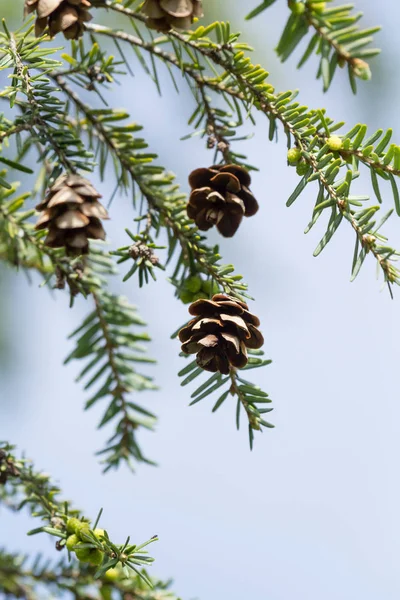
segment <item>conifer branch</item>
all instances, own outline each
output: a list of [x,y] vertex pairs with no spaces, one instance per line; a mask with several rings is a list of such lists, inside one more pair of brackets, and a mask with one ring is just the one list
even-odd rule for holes
[[[332,82],[337,67],[347,67],[352,90],[356,94],[356,78],[368,81],[371,77],[369,64],[363,59],[373,57],[380,53],[378,49],[367,47],[372,43],[374,34],[381,30],[379,26],[363,30],[358,28],[357,23],[364,14],[360,12],[353,14],[354,5],[350,4],[329,7],[325,6],[333,0],[287,0],[290,14],[277,47],[276,51],[282,62],[286,61],[302,40],[310,31],[314,33],[298,65],[299,69],[313,54],[320,55],[317,77],[323,80],[324,91],[328,90]],[[266,0],[249,13],[246,18],[251,19],[260,14],[275,2],[275,0]]]
[[8,508],[18,511],[27,506],[31,516],[41,520],[45,524],[30,531],[28,535],[43,533],[57,538],[56,549],[60,551],[64,550],[68,538],[71,533],[70,525],[80,523],[81,529],[85,527],[83,548],[88,549],[95,549],[102,553],[102,563],[98,562],[97,575],[102,576],[111,568],[115,568],[118,564],[136,569],[136,565],[150,565],[153,561],[142,548],[156,539],[156,537],[141,545],[129,545],[129,537],[127,543],[120,545],[113,543],[105,531],[101,535],[101,541],[95,536],[90,528],[90,519],[85,518],[81,512],[71,506],[69,502],[59,498],[60,490],[51,481],[49,476],[35,470],[31,462],[25,459],[17,458],[14,452],[14,447],[5,442],[0,442],[0,504],[4,503]]
[[[55,74],[53,76],[60,87],[83,115],[86,122],[97,133],[98,137],[115,157],[121,165],[121,170],[129,175],[152,210],[160,216],[160,227],[165,226],[171,238],[176,240],[181,246],[181,252],[176,265],[189,264],[194,261],[198,264],[198,270],[208,275],[228,294],[239,297],[246,295],[246,287],[241,281],[240,275],[232,275],[233,269],[230,265],[218,265],[220,256],[214,249],[207,246],[186,214],[186,197],[177,190],[176,186],[171,186],[171,179],[162,168],[155,167],[156,171],[160,176],[158,180],[154,180],[154,169],[149,170],[147,175],[146,167],[141,165],[140,157],[135,154],[135,142],[128,128],[122,144],[118,142],[116,135],[121,134],[120,130],[115,133],[111,126],[101,120],[101,111],[94,111],[81,100],[75,91],[70,88],[64,79]],[[166,190],[163,194],[162,180],[165,180]],[[174,244],[172,251],[176,248]]]
[[[247,365],[239,371],[231,366],[228,376],[224,376],[218,372],[208,377],[191,395],[190,407],[205,399],[209,399],[212,394],[218,390],[218,397],[211,411],[216,412],[228,398],[236,398],[236,424],[238,431],[240,426],[240,412],[243,407],[248,421],[249,441],[251,450],[253,447],[254,431],[260,431],[264,428],[273,428],[274,426],[263,418],[264,414],[271,412],[274,408],[262,408],[262,406],[272,402],[267,393],[262,391],[260,387],[242,377],[241,372],[270,365],[272,361],[263,358],[264,354],[263,350],[250,350]],[[185,386],[192,382],[199,376],[204,374],[204,370],[198,366],[197,360],[193,360],[177,374],[182,378],[181,386]],[[188,357],[182,352],[181,356]],[[221,388],[224,390],[221,395]]]
[[[344,216],[356,233],[356,243],[359,253],[352,267],[352,279],[357,274],[368,253],[375,257],[390,289],[390,283],[400,283],[400,275],[393,262],[399,252],[387,245],[387,239],[379,233],[375,222],[371,220],[376,210],[372,207],[358,211],[350,210],[349,204],[361,205],[359,200],[349,196],[351,180],[359,175],[354,164],[351,179],[346,172],[346,179],[339,177],[342,168],[349,170],[345,160],[337,161],[337,154],[331,151],[325,141],[344,124],[335,123],[321,111],[309,110],[295,102],[296,93],[291,92],[275,93],[272,85],[263,82],[269,74],[258,65],[254,66],[236,41],[238,36],[219,29],[223,24],[214,24],[206,29],[208,34],[214,28],[219,38],[218,44],[204,36],[205,28],[201,27],[193,33],[184,34],[173,31],[167,35],[194,52],[188,53],[197,69],[201,70],[201,88],[208,87],[213,88],[216,82],[225,86],[223,95],[241,100],[248,111],[253,107],[266,115],[270,122],[270,139],[274,137],[277,122],[280,122],[288,138],[300,149],[304,168],[308,171],[288,201],[288,206],[294,201],[310,181],[318,180],[327,197],[322,199],[318,193],[316,205],[320,209],[313,213],[310,229],[323,210],[335,206],[339,214],[332,213],[325,236],[317,249],[319,253],[332,237],[342,220],[339,215]],[[370,155],[374,158],[369,142],[365,150],[358,150],[367,129],[363,126],[359,126],[363,133],[350,131],[344,138],[355,137],[354,141],[343,148],[362,152],[363,157]],[[203,72],[206,67],[199,64],[197,55],[224,69],[218,77],[207,78]],[[362,162],[380,177],[384,176],[389,171],[376,168],[379,158],[369,162],[363,158]],[[137,39],[131,40],[128,34],[110,30],[105,34],[136,45]],[[396,207],[400,215],[400,205],[396,184],[393,178],[391,181]],[[133,19],[143,20],[142,16],[124,7],[122,12]],[[191,78],[191,69],[180,59],[179,67]],[[393,150],[383,157],[387,166],[396,154]],[[378,144],[376,156],[382,155],[385,144]],[[146,50],[154,52],[157,39],[151,48],[147,45]],[[98,27],[89,23],[93,31]],[[377,182],[373,190],[379,190]],[[105,32],[103,27],[98,33]]]
[[[171,581],[164,582],[151,577],[152,589],[148,587],[138,575],[131,575],[127,576],[119,569],[111,569],[101,578],[93,580],[94,567],[89,567],[84,564],[73,561],[69,563],[62,559],[52,564],[38,556],[32,561],[28,556],[21,554],[10,554],[0,549],[0,593],[28,600],[42,600],[67,593],[71,594],[77,600],[103,600],[111,595],[119,600],[179,600],[170,590]],[[144,571],[145,577],[149,575]]]
[[[55,151],[60,164],[68,171],[72,173],[76,172],[75,167],[68,157],[65,149],[58,144],[50,126],[42,115],[42,108],[41,104],[37,102],[34,85],[32,85],[30,76],[17,49],[17,42],[12,34],[9,40],[9,46],[10,54],[13,60],[21,89],[21,90],[27,98],[29,110],[25,111],[25,117],[29,118],[31,132],[41,141],[48,142],[49,146]],[[38,130],[36,133],[35,126]]]
[[128,304],[126,300],[111,294],[104,290],[91,291],[96,309],[87,316],[82,325],[69,336],[76,340],[76,346],[64,362],[67,363],[74,359],[89,359],[78,377],[78,381],[89,377],[84,389],[88,389],[96,384],[100,387],[86,403],[86,409],[103,400],[109,399],[106,409],[99,425],[100,428],[111,422],[116,422],[115,431],[107,443],[107,447],[97,453],[104,456],[105,472],[112,468],[118,468],[123,460],[133,470],[132,459],[149,464],[154,464],[143,455],[136,439],[136,432],[141,427],[152,430],[156,421],[156,416],[130,399],[130,394],[157,389],[150,377],[138,373],[135,368],[136,363],[153,363],[154,361],[146,356],[143,343],[151,340],[147,334],[135,332],[133,326],[141,327],[146,324],[139,318],[134,307]]

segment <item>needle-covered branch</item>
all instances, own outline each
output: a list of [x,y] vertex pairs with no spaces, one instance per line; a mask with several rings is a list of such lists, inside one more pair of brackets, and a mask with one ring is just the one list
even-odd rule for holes
[[[304,65],[313,54],[317,55],[319,59],[317,78],[322,78],[324,91],[327,91],[331,84],[337,67],[347,67],[352,90],[356,94],[356,79],[369,80],[372,76],[367,60],[381,53],[378,49],[370,47],[373,35],[382,29],[378,26],[362,30],[356,25],[363,15],[362,12],[353,13],[354,5],[350,4],[335,6],[326,6],[333,0],[288,0],[287,4],[290,14],[276,49],[278,55],[284,63],[296,49],[305,36],[311,32],[311,38],[301,59],[298,64],[298,68]],[[276,0],[266,0],[247,15],[247,19],[251,19],[260,14],[273,4]]]
[[[44,150],[39,158],[43,161],[49,161],[54,167],[51,174],[54,180],[63,170],[74,174],[78,169],[93,170],[92,155],[86,151],[81,141],[73,133],[63,117],[65,110],[65,103],[56,96],[57,90],[51,85],[46,73],[63,64],[58,61],[48,57],[58,50],[54,48],[42,48],[40,39],[26,39],[29,34],[30,30],[19,36],[10,33],[3,22],[5,33],[0,35],[0,70],[13,69],[13,77],[10,85],[1,92],[2,96],[8,98],[12,108],[16,103],[22,113],[23,118],[18,120],[14,125],[28,127],[32,137],[31,142],[41,144]],[[30,70],[41,69],[38,74],[31,75]]]
[[[156,535],[143,544],[135,545],[130,543],[130,538],[123,544],[115,544],[109,537],[106,530],[97,528],[101,512],[94,523],[68,502],[60,498],[60,490],[52,482],[49,476],[35,469],[30,461],[16,456],[14,447],[5,442],[0,442],[0,503],[17,512],[26,506],[32,517],[41,521],[42,525],[30,531],[28,535],[43,533],[56,538],[56,549],[77,557],[80,561],[97,567],[93,573],[95,578],[103,577],[108,570],[119,566],[128,572],[131,568],[135,573],[139,573],[138,569],[151,564],[153,560],[144,549],[147,545],[156,540]],[[146,581],[146,574],[140,576]]]
[[[319,189],[310,225],[305,231],[310,230],[316,219],[327,209],[330,214],[326,231],[316,250],[317,255],[331,239],[344,218],[356,233],[356,255],[352,268],[352,279],[356,276],[368,253],[374,256],[387,284],[399,283],[399,273],[394,263],[399,252],[389,245],[386,238],[379,231],[387,216],[378,224],[372,217],[379,208],[373,205],[365,207],[363,203],[369,200],[368,196],[350,196],[351,182],[359,176],[357,163],[361,162],[370,169],[374,192],[380,202],[379,179],[389,179],[396,209],[400,216],[399,194],[395,178],[398,174],[398,148],[394,144],[385,152],[389,139],[380,130],[364,141],[367,126],[362,125],[339,137],[347,155],[338,154],[342,147],[336,148],[337,132],[345,124],[333,122],[322,110],[311,110],[295,101],[296,92],[275,93],[272,86],[265,81],[269,74],[259,65],[253,65],[238,41],[238,34],[231,34],[228,24],[214,23],[206,28],[201,27],[192,33],[184,34],[173,31],[168,34],[176,57],[180,58],[179,68],[193,82],[191,74],[193,66],[201,73],[202,86],[214,92],[216,85],[225,87],[219,98],[231,98],[234,103],[227,106],[236,110],[238,123],[243,121],[237,104],[242,104],[245,112],[260,111],[268,117],[270,124],[270,140],[275,138],[279,122],[288,138],[288,144],[299,148],[301,165],[296,168],[303,178],[286,204],[291,205],[310,182],[319,181]],[[116,10],[140,22],[144,19],[134,11],[126,8]],[[153,41],[153,48],[145,47],[151,53],[165,38]],[[193,65],[189,68],[183,58],[183,51]],[[120,33],[110,30],[107,35],[118,38]],[[135,44],[125,33],[124,41]],[[211,33],[215,33],[217,42],[207,36]],[[176,42],[182,47],[180,52],[176,52]],[[382,137],[376,147],[370,144]],[[213,63],[213,73],[209,72],[209,63]],[[333,151],[329,148],[328,139],[333,143]],[[90,25],[93,31],[97,25]]]
[[141,428],[153,430],[156,420],[156,416],[138,403],[135,397],[137,393],[157,389],[151,377],[137,372],[137,365],[156,362],[147,356],[145,345],[150,339],[148,334],[139,331],[145,324],[138,315],[135,308],[124,299],[103,290],[92,291],[94,309],[85,319],[82,325],[69,336],[74,339],[76,346],[64,363],[69,363],[72,359],[87,360],[77,379],[86,381],[85,390],[96,390],[86,403],[85,410],[96,404],[107,400],[106,408],[99,424],[99,428],[113,422],[115,431],[107,443],[106,448],[98,453],[103,457],[106,472],[111,468],[118,468],[122,461],[133,469],[133,460],[150,464],[154,464],[143,455],[137,440],[137,430]]
[[80,123],[83,132],[93,139],[95,137],[104,147],[103,153],[104,161],[100,166],[105,170],[108,153],[117,160],[115,176],[120,185],[126,188],[131,184],[137,187],[141,197],[145,199],[149,207],[159,218],[155,225],[156,230],[162,227],[166,228],[169,238],[168,261],[171,260],[178,243],[181,249],[177,259],[174,274],[175,280],[179,272],[182,280],[186,279],[191,267],[213,279],[221,289],[234,296],[246,295],[246,286],[242,283],[240,275],[232,275],[233,267],[229,265],[219,265],[220,255],[206,244],[186,212],[187,197],[174,182],[174,176],[167,172],[161,167],[151,164],[157,155],[141,151],[147,147],[144,140],[132,134],[143,129],[136,123],[123,124],[119,122],[129,117],[128,113],[106,109],[92,109],[82,101],[75,91],[70,88],[64,79],[55,74],[58,84],[82,115]]
[[170,590],[171,582],[150,578],[146,571],[142,571],[143,575],[150,579],[152,587],[148,586],[139,575],[130,572],[127,576],[120,567],[109,569],[101,578],[93,579],[94,568],[75,561],[69,562],[64,559],[50,563],[39,556],[33,559],[23,554],[12,554],[0,549],[0,592],[9,597],[15,597],[27,600],[45,600],[60,596],[80,600],[103,600],[113,598],[117,600],[169,600],[178,600],[177,596]]

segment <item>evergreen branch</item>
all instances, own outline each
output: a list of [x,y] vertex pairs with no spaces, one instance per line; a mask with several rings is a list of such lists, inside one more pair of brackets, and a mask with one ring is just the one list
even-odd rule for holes
[[84,389],[88,389],[97,383],[101,386],[86,404],[86,409],[107,397],[111,398],[100,422],[99,428],[115,420],[117,424],[114,433],[107,443],[107,447],[97,453],[104,455],[105,471],[119,467],[121,461],[125,461],[132,469],[131,458],[150,464],[155,464],[144,457],[136,440],[136,431],[140,426],[152,430],[157,419],[154,415],[128,398],[129,393],[157,389],[149,377],[137,373],[134,367],[135,363],[150,363],[155,362],[146,356],[142,343],[150,340],[147,334],[132,332],[132,326],[144,326],[143,321],[137,316],[135,308],[131,306],[123,299],[104,291],[92,291],[95,309],[84,321],[82,325],[70,337],[77,338],[76,347],[66,360],[66,364],[73,359],[90,359],[78,377],[78,381],[90,374],[90,378]]
[[[286,61],[310,30],[314,32],[304,54],[298,64],[298,68],[305,64],[313,53],[320,55],[317,77],[323,80],[324,91],[328,90],[332,82],[337,66],[342,67],[347,66],[351,86],[354,93],[356,92],[356,77],[367,81],[372,77],[368,63],[364,59],[378,55],[380,50],[368,47],[373,41],[373,35],[382,29],[378,26],[363,30],[358,28],[357,23],[364,13],[351,14],[355,6],[350,4],[337,6],[330,8],[325,6],[333,0],[288,0],[290,15],[284,29],[276,50],[282,62]],[[247,20],[260,14],[272,4],[271,0],[266,0],[248,15]]]
[[[90,387],[110,370],[100,389],[86,405],[88,407],[108,395],[112,399],[99,426],[102,426],[121,415],[108,447],[100,453],[107,453],[105,460],[106,469],[117,468],[122,459],[131,467],[130,458],[150,463],[143,455],[135,439],[136,429],[141,426],[151,429],[155,421],[155,416],[126,398],[127,392],[155,389],[151,379],[135,372],[134,362],[154,362],[143,355],[143,348],[138,342],[149,340],[148,336],[130,331],[132,325],[143,326],[134,309],[122,299],[107,292],[107,282],[104,277],[115,273],[113,261],[101,248],[92,247],[89,258],[84,264],[80,258],[71,258],[45,245],[40,232],[35,232],[32,224],[26,221],[34,211],[20,211],[28,194],[15,198],[16,184],[10,190],[0,189],[0,258],[18,267],[34,269],[45,275],[47,283],[55,279],[55,288],[62,289],[68,284],[72,302],[79,292],[94,299],[95,310],[75,333],[80,333],[76,348],[67,359],[95,357],[83,370],[78,380],[93,370],[92,376],[85,389]],[[98,366],[101,359],[106,359],[105,365]]]
[[[237,42],[238,34],[231,34],[220,22],[206,28],[202,27],[190,34],[183,34],[173,31],[167,35],[172,39],[176,39],[184,48],[191,49],[188,53],[197,69],[201,69],[196,56],[200,55],[207,61],[222,68],[223,72],[211,79],[211,89],[216,83],[224,85],[224,95],[241,100],[249,113],[253,107],[265,114],[270,122],[270,139],[274,137],[277,122],[281,123],[287,136],[300,149],[304,170],[308,172],[287,202],[290,206],[310,181],[319,180],[321,185],[316,204],[318,210],[313,212],[311,225],[307,228],[307,232],[326,208],[336,207],[331,216],[326,233],[318,248],[318,253],[329,242],[342,220],[340,214],[355,231],[358,256],[352,270],[352,279],[368,253],[375,257],[387,283],[399,283],[399,273],[392,261],[399,253],[387,245],[387,239],[376,232],[379,228],[371,218],[377,210],[373,207],[356,212],[347,208],[349,203],[360,202],[349,195],[351,180],[358,176],[358,171],[353,169],[351,178],[344,179],[339,177],[342,168],[349,169],[345,161],[337,162],[337,154],[330,152],[323,135],[329,136],[343,126],[343,123],[335,123],[321,111],[310,110],[294,101],[297,94],[291,92],[275,93],[271,85],[264,82],[269,74],[258,65],[253,65],[242,49],[243,45]],[[120,37],[120,32],[109,31],[107,35],[132,43],[127,33]],[[400,204],[397,200],[397,189],[395,181],[391,180],[396,206],[400,215]],[[126,7],[122,12],[133,19],[144,19]],[[214,29],[219,41],[215,43],[203,33],[208,33]],[[358,151],[359,135],[348,148]],[[201,86],[209,86],[210,80],[202,73]],[[190,70],[186,71],[186,65],[181,58],[179,66],[190,78]],[[388,165],[394,157],[394,151],[383,159]],[[375,150],[382,155],[383,139]],[[321,187],[327,195],[327,199],[321,198]],[[363,156],[367,156],[371,149],[367,145],[368,151],[364,149]],[[375,169],[378,175],[383,176],[381,170]],[[365,136],[366,127],[361,126]],[[378,245],[377,239],[384,243]],[[376,161],[370,167],[375,168]],[[362,201],[369,199],[365,196]]]
[[[114,568],[105,573],[103,577],[93,580],[93,567],[88,567],[75,561],[68,563],[62,559],[52,564],[38,556],[32,561],[28,556],[20,554],[10,554],[0,549],[0,592],[28,600],[51,598],[55,595],[71,594],[75,600],[102,600],[111,597],[121,600],[179,600],[169,589],[171,581],[165,582],[152,578],[152,589],[145,585],[139,575],[134,574],[127,576],[119,569]],[[147,573],[143,571],[144,576],[148,577]]]
[[[90,529],[90,520],[84,517],[81,512],[71,506],[69,502],[59,498],[60,490],[51,481],[49,476],[35,470],[32,464],[28,460],[17,458],[14,452],[14,447],[5,442],[0,442],[0,502],[17,512],[27,505],[32,517],[40,519],[45,524],[30,531],[28,535],[34,535],[42,532],[57,538],[56,549],[62,551],[65,547],[71,534],[72,526],[74,531],[80,531],[80,537],[84,550],[94,550],[101,553],[101,561],[97,561],[98,568],[95,575],[101,577],[110,569],[119,565],[129,567],[136,571],[135,565],[150,565],[154,560],[142,549],[149,543],[155,541],[155,537],[144,544],[138,545],[129,545],[129,540],[123,545],[115,545],[104,530]],[[80,557],[83,562],[89,562]]]
[[[353,136],[360,134],[358,141],[359,145],[355,148],[348,142],[346,144],[346,139],[351,140],[345,135],[344,144],[338,151],[338,152],[348,164],[350,158],[356,160],[356,164],[361,163],[384,178],[385,173],[396,177],[400,177],[400,146],[393,144],[389,145],[392,135],[392,130],[390,129],[385,132],[382,130],[378,130],[363,143],[367,133],[366,126],[359,124],[352,131]],[[330,136],[324,132],[319,134],[321,146],[326,145]]]
[[[3,58],[0,70],[13,68],[15,73],[11,86],[2,92],[2,96],[9,98],[12,107],[17,103],[23,114],[23,125],[28,127],[32,136],[32,143],[37,142],[43,145],[44,151],[40,158],[44,161],[50,157],[54,170],[52,174],[53,178],[57,177],[63,169],[74,174],[79,169],[92,171],[93,165],[89,159],[93,156],[85,150],[80,139],[74,136],[62,117],[63,102],[55,96],[57,90],[50,86],[46,73],[63,64],[58,61],[48,58],[56,49],[40,49],[40,40],[31,41],[29,45],[23,43],[29,31],[19,38],[12,34],[6,29],[6,34],[0,34],[0,39],[3,43],[0,54]],[[29,69],[42,69],[39,75],[31,76]],[[19,92],[26,97],[26,101],[16,99]]]
[[[87,31],[114,39],[126,42],[133,46],[144,50],[166,63],[174,66],[181,70],[192,79],[200,85],[204,82],[197,69],[187,62],[183,67],[181,62],[171,53],[164,51],[156,45],[154,41],[148,42],[138,37],[123,31],[114,30],[105,26],[93,23],[86,23],[85,28]],[[225,86],[215,83],[212,87],[217,90],[223,91]],[[132,11],[128,11],[129,15],[141,20],[140,16]],[[114,5],[108,7],[117,10]],[[118,12],[125,12],[129,9],[127,9]],[[69,73],[60,72],[60,75]]]
[[144,283],[149,284],[150,277],[156,282],[155,267],[165,271],[165,267],[160,262],[154,251],[160,249],[165,249],[165,247],[156,245],[151,234],[153,228],[157,231],[158,225],[151,209],[148,209],[147,214],[134,220],[139,222],[145,219],[146,224],[145,229],[134,235],[127,227],[125,231],[134,243],[128,246],[124,246],[110,254],[120,257],[118,258],[117,265],[133,259],[133,265],[126,274],[123,279],[124,282],[131,278],[138,271],[138,279],[139,287],[142,287]]
[[216,143],[216,148],[222,155],[223,159],[226,164],[229,164],[233,162],[232,158],[232,154],[230,151],[230,144],[224,136],[224,127],[219,124],[215,109],[212,106],[209,98],[206,93],[204,84],[199,87],[201,100],[203,104],[206,119],[205,130],[208,136],[208,147],[213,147]]
[[[186,214],[186,198],[172,182],[173,178],[165,172],[163,168],[145,165],[154,155],[141,155],[136,152],[138,146],[131,132],[141,128],[127,125],[125,130],[119,126],[113,130],[112,124],[107,124],[107,110],[93,110],[82,101],[74,90],[70,88],[64,79],[54,74],[57,83],[84,117],[87,126],[97,133],[98,137],[117,160],[121,167],[120,175],[117,179],[121,185],[123,175],[129,174],[133,182],[147,202],[150,209],[159,215],[160,221],[157,227],[165,227],[171,241],[169,257],[170,260],[178,242],[181,247],[181,253],[178,259],[174,277],[182,266],[183,270],[182,279],[187,277],[188,269],[192,269],[205,273],[218,284],[220,288],[230,295],[238,297],[245,296],[246,287],[241,281],[241,276],[232,274],[234,268],[230,265],[219,265],[220,256],[215,248],[210,248],[203,243],[204,238],[199,235],[198,231]],[[128,184],[125,178],[123,185]]]
[[5,129],[0,131],[0,142],[7,138],[22,132],[25,131],[29,131],[30,129],[29,125],[25,123],[20,123],[22,124],[15,125],[10,122],[7,122],[3,115],[1,115],[0,124],[0,128],[5,127]]
[[[230,396],[237,399],[236,412],[236,424],[238,430],[240,425],[240,414],[242,407],[247,415],[248,423],[250,448],[253,448],[254,431],[260,431],[262,427],[273,428],[272,424],[264,420],[262,415],[272,411],[272,408],[264,408],[257,406],[271,403],[267,393],[263,392],[258,386],[242,378],[241,372],[247,370],[269,365],[272,361],[263,359],[264,352],[260,350],[249,350],[249,357],[247,365],[239,372],[236,368],[231,367],[229,375],[225,376],[218,372],[212,375],[191,394],[192,401],[191,406],[202,400],[211,396],[215,391],[219,389],[219,396],[213,407],[212,412],[216,411]],[[185,386],[204,373],[203,369],[197,365],[197,361],[193,360],[177,374],[184,379],[180,386]],[[226,388],[221,395],[221,388]],[[183,352],[181,356],[188,357]]]

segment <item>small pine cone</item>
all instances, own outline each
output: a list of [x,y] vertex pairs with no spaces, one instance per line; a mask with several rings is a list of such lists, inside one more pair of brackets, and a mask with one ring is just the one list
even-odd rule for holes
[[37,17],[35,24],[35,35],[38,37],[42,35],[48,25],[50,36],[54,37],[57,33],[62,32],[66,39],[77,39],[82,36],[84,29],[84,23],[90,21],[92,17],[87,9],[91,6],[89,0],[25,0],[25,15],[29,14],[36,11]]
[[248,306],[243,302],[223,294],[215,294],[211,300],[198,300],[189,307],[190,314],[196,317],[178,332],[179,338],[182,343],[182,351],[187,354],[197,354],[196,360],[199,367],[207,371],[228,374],[231,367],[242,368],[248,363],[247,348],[256,349],[260,348],[264,342],[263,336],[257,328],[260,324],[259,319],[248,311]]
[[88,239],[105,239],[105,233],[100,220],[109,218],[106,210],[98,200],[101,196],[87,179],[75,174],[64,174],[59,177],[50,189],[45,198],[36,208],[42,212],[36,225],[36,229],[48,228],[48,233],[44,243],[48,246],[54,248],[65,247],[67,254],[75,256],[88,253]]
[[149,27],[159,31],[168,32],[171,28],[182,29],[189,29],[195,18],[200,18],[203,16],[202,5],[202,0],[146,0],[142,9],[143,13],[148,17],[147,23]]
[[206,231],[215,225],[220,233],[225,237],[232,237],[237,230],[244,216],[252,216],[258,211],[258,203],[249,189],[251,181],[249,173],[243,168],[237,165],[232,164],[228,165],[219,165],[194,170],[189,176],[189,183],[192,189],[187,207],[187,213],[189,218],[193,219],[200,230]]

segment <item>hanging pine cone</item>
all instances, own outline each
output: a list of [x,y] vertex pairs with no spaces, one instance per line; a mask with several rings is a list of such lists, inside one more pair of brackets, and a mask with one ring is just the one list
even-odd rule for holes
[[106,210],[98,200],[101,196],[87,179],[75,174],[64,174],[59,177],[50,189],[45,198],[36,208],[42,212],[36,225],[36,229],[48,228],[48,233],[44,243],[48,246],[54,248],[65,247],[67,254],[75,256],[88,253],[88,239],[105,239],[105,233],[100,219],[108,219],[108,214]]
[[182,343],[182,351],[187,354],[197,354],[196,358],[198,365],[206,371],[217,372],[228,374],[231,367],[242,368],[248,363],[247,348],[256,349],[260,348],[264,342],[263,336],[257,328],[260,324],[259,319],[248,311],[248,304],[223,294],[216,294],[209,300],[198,300],[189,307],[190,314],[196,317],[178,332],[179,338]]
[[42,35],[48,25],[50,36],[54,37],[57,33],[62,32],[67,39],[77,39],[83,34],[84,28],[84,23],[90,21],[92,17],[87,9],[91,6],[89,0],[25,0],[25,15],[36,11],[37,17],[35,24],[35,35],[38,37]]
[[193,219],[200,230],[206,231],[215,225],[220,233],[225,237],[232,237],[237,230],[244,216],[252,216],[258,211],[258,203],[249,189],[251,181],[249,173],[243,168],[237,165],[232,164],[228,165],[219,165],[194,170],[189,177],[189,183],[192,189],[187,207],[187,213],[189,218]]
[[168,32],[171,28],[184,29],[189,29],[195,18],[200,18],[203,16],[202,5],[202,0],[146,0],[142,9],[143,13],[148,16],[147,24],[151,28],[161,31]]

